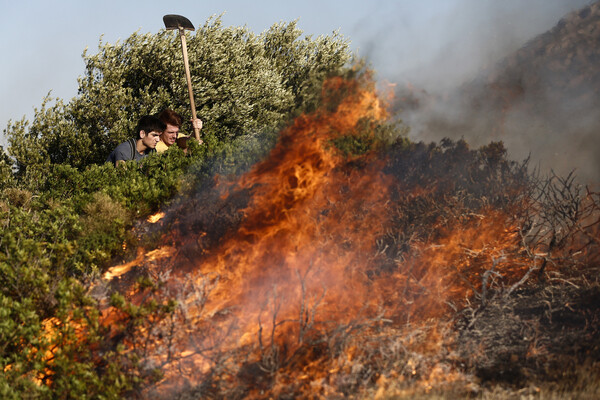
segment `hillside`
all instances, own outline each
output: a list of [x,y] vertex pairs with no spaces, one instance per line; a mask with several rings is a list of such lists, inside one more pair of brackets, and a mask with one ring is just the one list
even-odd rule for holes
[[438,140],[444,137],[457,139],[463,137],[474,146],[483,145],[491,140],[504,142],[512,158],[522,161],[531,153],[532,165],[541,167],[542,173],[548,173],[551,168],[562,175],[574,170],[580,182],[591,184],[600,182],[600,115],[598,111],[600,102],[600,3],[597,2],[562,18],[554,28],[534,38],[519,50],[481,72],[476,78],[460,87],[456,92],[439,95],[412,89],[400,91],[397,107],[403,110],[401,116],[413,126],[413,137],[425,140]]

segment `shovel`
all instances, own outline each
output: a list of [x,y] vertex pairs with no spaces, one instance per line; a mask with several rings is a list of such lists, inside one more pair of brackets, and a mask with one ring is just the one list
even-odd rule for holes
[[[197,119],[190,74],[185,34],[185,30],[195,31],[195,28],[188,18],[178,15],[174,15],[165,15],[163,18],[164,23],[167,30],[171,30],[178,29],[181,40],[184,65],[190,101],[192,117],[194,121]],[[194,127],[195,138],[201,143],[200,136],[200,131],[198,128]]]

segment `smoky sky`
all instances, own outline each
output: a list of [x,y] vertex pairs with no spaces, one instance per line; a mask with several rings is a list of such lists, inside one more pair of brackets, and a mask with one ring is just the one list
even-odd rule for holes
[[376,69],[378,77],[397,83],[409,82],[429,90],[444,90],[455,87],[482,69],[522,46],[536,36],[550,29],[566,14],[589,4],[591,0],[457,0],[453,1],[374,1],[371,12],[363,16],[348,33],[354,47],[358,48],[359,55],[367,58]]
[[[518,162],[530,157],[530,166],[537,168],[543,174],[557,173],[563,176],[573,171],[581,183],[594,184],[600,181],[600,118],[596,117],[598,101],[581,101],[586,96],[537,90],[535,94],[527,92],[527,81],[522,84],[524,92],[520,100],[521,104],[536,104],[536,107],[517,107],[504,115],[501,127],[490,127],[489,114],[467,108],[465,99],[453,97],[457,91],[542,34],[553,28],[563,17],[594,2],[583,0],[474,1],[460,0],[453,2],[425,2],[419,6],[403,2],[394,3],[380,2],[355,28],[354,36],[368,38],[359,45],[359,55],[367,58],[375,69],[378,80],[394,84],[397,96],[401,96],[408,86],[415,92],[415,106],[399,110],[399,115],[410,128],[409,137],[416,141],[438,141],[445,137],[457,140],[463,138],[473,147],[479,147],[493,141],[503,141],[510,157]],[[536,76],[536,80],[543,88],[545,76]],[[434,96],[438,101],[427,103]],[[547,77],[550,84],[555,77]]]

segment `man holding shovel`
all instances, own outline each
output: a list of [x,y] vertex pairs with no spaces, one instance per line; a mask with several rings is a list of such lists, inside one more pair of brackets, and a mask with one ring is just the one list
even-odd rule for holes
[[[185,30],[195,31],[195,29],[190,20],[180,15],[169,14],[163,17],[166,30],[178,30],[181,41],[183,59],[190,103],[195,138],[199,143],[203,143],[200,137],[200,130],[202,127],[202,122],[197,118],[190,74],[186,41],[185,34]],[[187,148],[187,144],[186,142],[183,148]]]
[[[180,129],[183,121],[182,117],[177,113],[170,109],[164,109],[157,117],[166,124],[166,128],[160,137],[160,141],[156,146],[156,150],[159,154],[170,148],[173,144],[177,143],[179,147],[185,151],[187,148],[187,141],[190,137],[180,133]],[[197,118],[192,121],[193,128],[198,131],[202,129],[202,121]],[[198,140],[201,145],[203,140]]]

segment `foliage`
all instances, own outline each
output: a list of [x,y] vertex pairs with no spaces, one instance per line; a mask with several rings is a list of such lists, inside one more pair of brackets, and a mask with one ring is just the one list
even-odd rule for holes
[[[2,317],[0,336],[4,347],[0,351],[0,370],[6,370],[0,379],[0,392],[3,398],[21,398],[27,394],[37,398],[52,397],[60,393],[76,394],[87,387],[91,394],[95,387],[103,387],[104,398],[120,398],[119,393],[135,384],[138,374],[124,376],[123,368],[135,370],[136,366],[117,353],[110,355],[115,359],[101,361],[106,365],[100,370],[95,364],[104,358],[88,353],[90,348],[99,347],[93,341],[106,340],[96,326],[96,339],[89,331],[86,336],[91,342],[75,340],[73,330],[80,324],[97,326],[94,303],[82,289],[82,283],[102,272],[117,257],[127,257],[126,249],[138,245],[130,230],[135,221],[155,211],[181,190],[193,188],[215,163],[204,163],[207,149],[192,141],[187,154],[177,148],[146,158],[142,163],[130,162],[124,167],[116,168],[109,164],[92,165],[81,171],[68,164],[49,164],[44,175],[33,185],[6,187],[0,194],[0,222],[2,229],[0,236],[0,311]],[[248,165],[264,151],[257,138],[244,140],[246,153],[233,151],[234,145],[222,148],[220,154]],[[43,339],[45,322],[64,314],[57,331],[59,344]],[[57,345],[60,349],[52,358],[52,365],[44,358],[45,354]],[[45,377],[47,385],[37,385],[35,377]],[[84,322],[74,319],[76,313],[84,313]],[[36,192],[26,189],[32,186],[38,188]],[[193,175],[184,175],[189,168]],[[71,300],[64,302],[67,293]]]
[[506,151],[502,142],[493,142],[478,149],[470,149],[468,143],[463,140],[453,141],[446,138],[437,144],[398,142],[391,147],[388,170],[407,185],[420,187],[440,196],[445,192],[450,191],[468,194],[465,198],[469,205],[479,207],[492,206],[501,208],[517,202],[516,195],[523,196],[528,193],[528,188],[531,183],[528,171],[528,162],[519,163],[509,160],[506,156]]
[[12,166],[12,162],[10,158],[1,145],[0,147],[0,190],[5,189],[3,188],[12,186],[13,182]]
[[387,122],[383,123],[374,120],[370,118],[364,118],[358,121],[358,126],[356,127],[357,133],[352,135],[342,135],[330,140],[333,147],[345,157],[354,157],[363,155],[373,150],[377,149],[381,151],[389,149],[392,145],[398,147],[409,142],[403,137],[407,132],[407,128],[401,125],[401,121],[391,123]]
[[0,314],[2,318],[0,325],[0,371],[0,396],[7,399],[40,398],[118,398],[120,393],[131,386],[132,380],[127,378],[123,365],[113,353],[98,354],[98,349],[105,336],[101,327],[97,325],[97,312],[84,292],[83,286],[78,282],[66,279],[59,283],[55,298],[58,303],[55,317],[42,320],[38,314],[36,307],[26,295],[21,301],[0,294]]
[[[79,170],[96,163],[102,163],[115,146],[132,136],[137,120],[143,115],[156,113],[168,107],[189,118],[189,104],[179,37],[171,31],[162,30],[157,34],[133,34],[122,42],[111,44],[100,41],[97,54],[84,53],[85,74],[79,78],[79,94],[68,103],[47,97],[35,112],[33,123],[23,120],[9,124],[6,133],[9,145],[6,151],[15,159],[18,174],[31,190],[39,186],[50,164],[67,164]],[[303,37],[295,22],[277,24],[258,36],[244,27],[223,27],[219,17],[209,20],[192,35],[187,36],[190,69],[198,116],[204,121],[203,138],[212,148],[227,144],[237,138],[262,132],[267,128],[276,130],[288,121],[290,116],[315,105],[323,79],[341,73],[351,57],[346,42],[337,34],[317,38]]]

